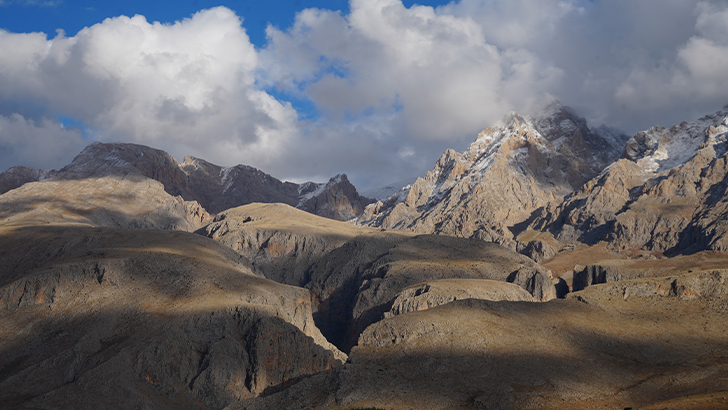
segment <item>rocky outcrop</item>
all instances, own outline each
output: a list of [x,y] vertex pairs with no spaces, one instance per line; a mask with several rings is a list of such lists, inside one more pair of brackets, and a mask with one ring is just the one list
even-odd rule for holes
[[572,283],[572,290],[576,292],[594,284],[599,284],[618,281],[625,279],[631,279],[643,276],[646,274],[639,270],[628,270],[614,266],[592,265],[586,266],[578,266],[574,268]]
[[504,119],[502,124],[488,128],[482,132],[468,150],[462,153],[449,150],[439,159],[433,171],[385,201],[370,205],[356,222],[362,225],[411,230],[418,233],[438,233],[493,241],[515,250],[517,246],[512,230],[527,224],[536,211],[552,206],[601,171],[603,167],[618,157],[627,136],[606,128],[590,130],[583,119],[575,116],[571,110],[554,102],[539,118],[525,118],[513,113]]
[[229,247],[250,261],[250,269],[277,282],[303,287],[309,280],[309,268],[325,255],[341,246],[349,240],[368,231],[345,223],[323,219],[284,204],[250,204],[222,212],[215,217],[213,221],[198,232],[215,240],[220,243]]
[[495,244],[473,239],[458,238],[441,235],[420,235],[412,237],[388,233],[384,235],[363,235],[352,240],[324,257],[310,269],[310,281],[306,286],[320,302],[315,315],[317,324],[330,341],[346,351],[357,342],[360,333],[368,326],[382,319],[402,291],[414,285],[440,279],[487,279],[513,283],[528,291],[536,301],[549,301],[557,296],[549,273],[528,258]]
[[372,200],[359,195],[355,188],[348,180],[346,174],[340,174],[331,178],[326,184],[304,183],[299,188],[299,201],[296,207],[305,211],[321,216],[337,220],[346,221],[353,219],[361,215],[366,205],[370,204]]
[[625,151],[625,158],[611,165],[599,176],[591,181],[553,210],[548,210],[533,222],[533,228],[550,230],[560,240],[566,242],[580,241],[592,244],[605,239],[611,248],[628,254],[640,250],[673,253],[706,249],[722,251],[721,239],[725,233],[720,222],[728,210],[720,199],[726,194],[725,181],[727,171],[725,158],[728,135],[728,108],[690,123],[682,123],[669,129],[654,127],[633,137],[629,142]]
[[15,166],[0,174],[0,196],[6,192],[19,187],[29,182],[33,182],[51,178],[59,172],[55,170],[42,170],[21,166]]
[[525,242],[519,242],[517,248],[518,252],[527,256],[537,262],[542,262],[556,255],[557,251],[554,247],[545,241],[537,239]]
[[253,275],[241,263],[241,258],[229,249],[204,237],[181,232],[128,230],[45,225],[41,227],[4,228],[0,237],[0,260],[6,268],[0,278],[0,400],[7,407],[52,408],[85,407],[107,408],[220,409],[238,400],[282,389],[309,375],[340,366],[347,357],[329,344],[313,324],[309,291],[279,284]]
[[424,310],[446,304],[456,300],[475,299],[497,301],[516,301],[535,302],[534,297],[520,286],[505,282],[481,279],[446,279],[428,282],[424,284],[410,287],[399,293],[393,302],[389,311],[384,314],[385,318],[416,311]]
[[724,269],[690,270],[690,271],[664,277],[645,277],[629,278],[625,277],[613,281],[608,278],[597,287],[582,288],[582,292],[576,292],[566,296],[588,304],[599,306],[604,306],[608,299],[615,296],[624,300],[634,297],[638,297],[647,300],[651,298],[676,298],[684,300],[693,300],[699,298],[720,302],[719,308],[725,309],[725,299],[728,294],[728,272]]

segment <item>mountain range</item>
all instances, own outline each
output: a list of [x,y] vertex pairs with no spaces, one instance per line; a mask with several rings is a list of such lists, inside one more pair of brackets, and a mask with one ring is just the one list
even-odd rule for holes
[[728,195],[728,106],[703,118],[666,128],[654,127],[631,136],[605,126],[593,128],[574,111],[554,101],[533,117],[513,113],[481,132],[465,152],[445,151],[431,171],[394,192],[391,186],[371,191],[377,199],[364,198],[342,173],[323,183],[286,183],[247,165],[225,168],[188,155],[181,163],[164,151],[136,144],[92,143],[60,171],[12,167],[0,179],[0,409],[110,408],[181,409],[446,409],[728,408],[728,323]]

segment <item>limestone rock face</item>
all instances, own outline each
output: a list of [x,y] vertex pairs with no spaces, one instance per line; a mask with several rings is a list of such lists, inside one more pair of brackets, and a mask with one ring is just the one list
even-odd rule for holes
[[583,289],[591,285],[619,281],[625,279],[630,279],[643,276],[645,272],[641,270],[630,272],[615,266],[589,265],[574,270],[572,290],[575,292]]
[[362,214],[364,207],[372,202],[370,199],[360,196],[345,174],[339,174],[332,178],[325,184],[306,183],[299,186],[299,201],[296,207],[305,211],[321,216],[337,220],[347,221],[353,219]]
[[382,319],[391,308],[400,293],[411,286],[442,279],[486,279],[513,283],[528,291],[536,301],[547,301],[556,297],[556,292],[549,273],[530,259],[495,244],[478,240],[436,235],[403,236],[390,233],[386,235],[365,235],[353,239],[324,257],[310,269],[310,281],[306,286],[320,303],[315,314],[316,321],[323,334],[333,343],[346,351],[356,343],[360,334],[367,326]]
[[629,142],[625,151],[625,157],[607,168],[601,175],[585,184],[579,191],[571,195],[559,206],[545,212],[532,223],[535,229],[548,229],[564,242],[579,241],[593,244],[601,240],[608,241],[612,249],[628,252],[635,249],[672,253],[705,249],[716,250],[728,249],[722,244],[726,232],[721,221],[728,210],[722,200],[726,192],[724,181],[727,174],[726,161],[726,150],[728,142],[728,108],[690,123],[683,123],[668,129],[655,127],[634,136]]
[[310,292],[260,278],[245,268],[239,255],[207,238],[183,232],[129,230],[62,225],[24,226],[0,226],[0,261],[4,267],[0,280],[0,401],[9,408],[105,408],[220,409],[233,402],[280,389],[308,375],[339,366],[347,357],[327,342],[312,322]]
[[295,206],[298,198],[298,188],[297,184],[281,181],[255,168],[243,165],[225,168],[212,164],[202,159],[186,156],[179,167],[186,176],[187,180],[187,187],[178,187],[182,196],[186,198],[193,198],[203,205],[209,212],[218,213],[226,209],[255,202],[268,203],[284,203]]
[[602,168],[618,157],[626,137],[615,131],[604,128],[592,130],[587,127],[586,122],[558,103],[548,106],[541,117],[525,118],[513,113],[505,118],[502,124],[485,129],[467,151],[460,153],[450,150],[446,151],[438,161],[433,171],[385,201],[368,206],[356,222],[362,225],[404,229],[420,233],[437,233],[493,241],[515,250],[517,246],[511,229],[524,223],[539,209],[549,207],[599,173]]
[[519,242],[517,249],[519,252],[527,256],[537,262],[542,262],[554,256],[557,252],[555,248],[545,241],[538,239],[528,241],[526,242]]
[[348,220],[358,216],[371,200],[360,195],[344,173],[331,178],[327,183],[317,183],[309,182],[302,184],[281,181],[276,178],[250,166],[240,165],[228,168],[223,168],[200,159],[187,156],[180,167],[189,177],[189,188],[180,192],[183,197],[196,200],[211,212],[218,213],[231,208],[252,203],[284,203],[314,214],[336,220]]
[[504,300],[509,301],[518,301],[535,302],[534,297],[520,286],[505,282],[483,279],[445,279],[433,281],[420,285],[410,287],[399,293],[394,301],[390,310],[383,315],[387,318],[402,314],[436,307],[456,300],[475,299],[498,301]]
[[213,221],[199,232],[229,247],[250,261],[250,268],[254,271],[278,282],[302,287],[309,281],[308,272],[310,267],[325,255],[343,245],[349,240],[372,230],[359,228],[342,222],[327,220],[284,204],[251,204],[224,211],[216,216]]

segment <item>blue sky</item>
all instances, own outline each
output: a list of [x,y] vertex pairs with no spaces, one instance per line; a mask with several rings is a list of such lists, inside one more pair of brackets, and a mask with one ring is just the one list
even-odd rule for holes
[[[263,47],[266,41],[265,30],[268,24],[281,28],[286,28],[292,25],[296,12],[306,8],[320,8],[340,11],[344,14],[348,14],[349,5],[347,0],[272,0],[268,1],[246,0],[231,1],[187,0],[154,0],[103,1],[43,0],[32,1],[20,0],[3,0],[4,5],[0,7],[0,28],[17,33],[39,31],[55,37],[57,29],[63,29],[70,37],[83,28],[100,22],[107,18],[122,15],[132,16],[136,14],[144,15],[149,21],[172,22],[186,18],[200,10],[223,5],[231,9],[244,18],[244,25],[252,43],[257,47]],[[437,6],[447,4],[449,1],[437,1],[427,0],[413,1],[409,0],[402,2],[408,7],[414,4]]]
[[728,102],[728,4],[723,0],[459,0],[447,2],[387,0],[257,1],[134,1],[0,0],[0,172],[16,164],[46,169],[63,167],[91,140],[141,143],[163,149],[179,159],[190,154],[224,166],[246,163],[287,181],[323,180],[342,171],[361,189],[421,175],[431,168],[445,149],[464,150],[480,132],[513,110],[528,116],[555,98],[573,108],[593,125],[607,124],[631,134],[655,125],[667,126],[717,111]]

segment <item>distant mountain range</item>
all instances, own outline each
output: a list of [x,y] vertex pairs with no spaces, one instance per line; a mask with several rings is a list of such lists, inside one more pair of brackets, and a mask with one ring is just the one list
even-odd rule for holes
[[605,126],[592,129],[570,109],[554,101],[538,116],[527,118],[512,113],[498,125],[487,128],[464,153],[447,150],[427,175],[388,198],[369,205],[357,220],[359,225],[409,230],[422,233],[438,233],[493,241],[539,260],[550,258],[563,249],[571,249],[580,244],[592,245],[607,240],[610,249],[630,255],[653,252],[673,254],[704,249],[728,250],[726,230],[721,222],[728,214],[725,204],[726,150],[728,107],[693,122],[685,122],[668,128],[654,127],[630,137]]
[[[58,193],[60,181],[120,181],[141,183],[145,178],[162,183],[163,191],[167,196],[178,197],[184,203],[195,202],[206,212],[214,214],[230,208],[255,202],[274,203],[284,203],[324,217],[340,220],[349,220],[359,215],[371,200],[359,195],[345,174],[336,175],[326,183],[309,182],[302,184],[281,181],[253,167],[242,165],[226,168],[215,165],[201,159],[187,156],[182,163],[178,163],[172,156],[163,151],[136,144],[96,142],[85,148],[71,163],[60,170],[37,170],[25,167],[14,167],[0,175],[0,195],[31,182],[39,182],[32,188],[34,195],[45,186]],[[13,196],[25,196],[25,192],[15,192]],[[165,195],[159,190],[159,201]],[[185,219],[183,214],[175,216]]]

